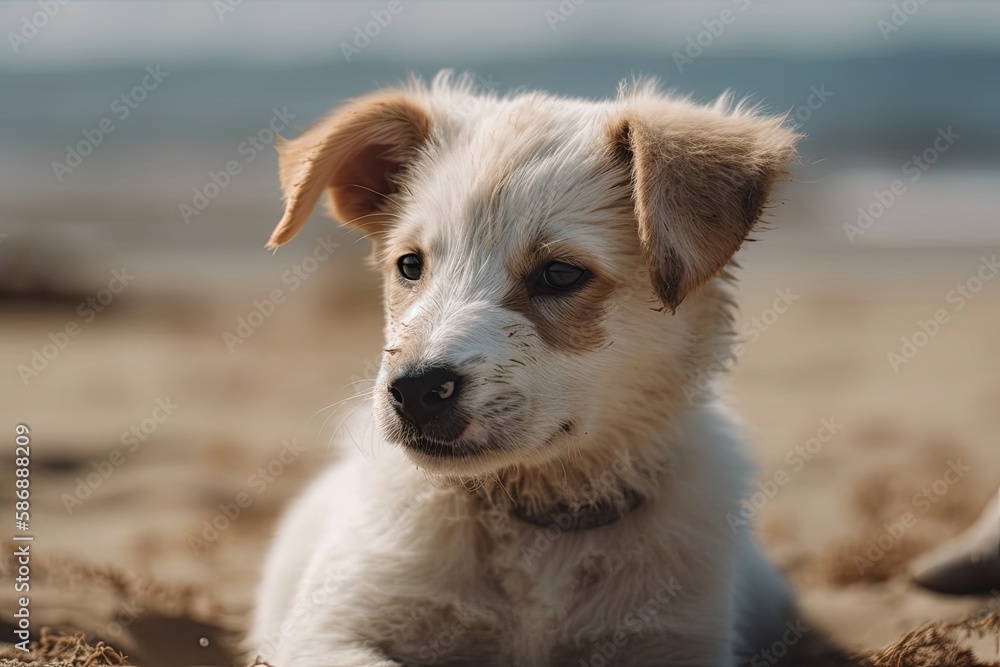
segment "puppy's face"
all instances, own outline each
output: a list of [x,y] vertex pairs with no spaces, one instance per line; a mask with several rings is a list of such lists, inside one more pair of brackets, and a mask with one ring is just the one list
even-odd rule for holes
[[271,243],[280,245],[301,226],[323,188],[329,188],[336,217],[374,233],[377,263],[385,277],[386,343],[374,396],[374,412],[386,438],[403,446],[419,464],[431,471],[464,476],[487,474],[502,467],[542,461],[623,436],[608,426],[646,419],[658,399],[675,393],[713,348],[725,323],[718,303],[701,303],[695,294],[727,263],[758,217],[770,188],[791,158],[794,136],[775,121],[667,100],[648,87],[614,102],[588,103],[530,95],[501,100],[475,95],[441,80],[429,90],[382,94],[355,102],[282,149],[282,179],[290,206]]
[[[618,353],[611,343],[612,304],[642,266],[638,239],[630,222],[626,172],[613,166],[599,134],[582,137],[528,119],[520,128],[498,117],[490,117],[467,136],[428,153],[416,163],[398,201],[396,220],[386,228],[377,256],[385,277],[386,347],[375,393],[375,413],[388,439],[403,444],[425,467],[484,471],[530,458],[549,456],[587,429],[592,402],[606,393]],[[649,285],[638,300],[654,296]]]

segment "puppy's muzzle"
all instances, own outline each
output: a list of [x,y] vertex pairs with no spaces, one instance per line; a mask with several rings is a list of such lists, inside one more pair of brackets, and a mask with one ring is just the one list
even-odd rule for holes
[[[450,369],[440,365],[419,371],[407,371],[397,376],[389,385],[388,390],[390,402],[400,416],[425,433],[431,425],[444,426],[453,419],[461,392],[462,377]],[[448,430],[435,427],[435,431]]]

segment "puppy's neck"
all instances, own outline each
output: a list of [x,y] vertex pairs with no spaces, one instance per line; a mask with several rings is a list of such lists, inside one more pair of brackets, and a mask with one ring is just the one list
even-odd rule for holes
[[485,480],[478,480],[474,491],[490,506],[504,511],[521,520],[540,525],[559,524],[568,521],[573,528],[582,529],[604,525],[624,516],[644,502],[655,498],[664,476],[671,467],[671,448],[664,443],[637,438],[630,443],[582,443],[564,448],[559,455],[542,462],[507,467]]
[[511,516],[523,522],[547,528],[553,526],[563,531],[577,531],[601,527],[620,520],[644,502],[645,498],[638,492],[630,488],[623,488],[620,497],[597,501],[582,507],[563,502],[548,508],[542,514],[532,514],[524,507],[515,505],[510,511]]

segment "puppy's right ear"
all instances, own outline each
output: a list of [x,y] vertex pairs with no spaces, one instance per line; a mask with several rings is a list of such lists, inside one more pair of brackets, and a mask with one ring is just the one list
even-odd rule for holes
[[304,225],[324,190],[329,190],[331,213],[344,224],[352,227],[376,230],[387,221],[387,205],[389,197],[396,192],[396,176],[411,162],[431,134],[431,116],[413,97],[399,91],[384,91],[353,100],[344,105],[291,141],[279,139],[275,144],[279,154],[279,176],[286,207],[284,215],[267,244],[267,248],[275,248],[291,240]]

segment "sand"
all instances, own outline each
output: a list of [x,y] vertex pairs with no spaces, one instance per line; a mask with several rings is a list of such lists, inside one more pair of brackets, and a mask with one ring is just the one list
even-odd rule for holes
[[[14,423],[25,422],[32,428],[32,631],[81,632],[89,647],[47,633],[33,655],[44,664],[216,665],[249,661],[235,650],[248,616],[261,559],[278,513],[327,458],[329,441],[351,403],[329,407],[363,389],[377,362],[381,327],[376,283],[354,255],[320,270],[231,352],[224,337],[274,285],[256,284],[173,294],[168,290],[129,289],[74,337],[27,386],[15,371],[0,376],[0,404],[4,404],[5,461],[12,462]],[[912,558],[972,523],[1000,480],[1000,353],[1000,280],[989,281],[959,308],[947,295],[974,275],[989,248],[915,249],[798,247],[772,233],[741,256],[741,319],[748,339],[732,372],[720,380],[746,426],[760,470],[760,494],[747,500],[765,546],[799,593],[806,644],[834,643],[843,649],[841,658],[778,664],[977,665],[1000,663],[1000,596],[946,597],[912,586],[906,571]],[[77,316],[78,294],[4,303],[0,365],[14,370]],[[11,637],[14,569],[8,542],[0,571],[0,639]],[[941,309],[948,317],[911,359],[893,364],[888,357]],[[946,624],[968,616],[986,639],[978,642]],[[946,633],[973,647],[978,659],[947,647]],[[6,507],[12,499],[11,475],[3,474],[0,492]],[[789,305],[783,313],[769,313],[782,290]],[[288,465],[274,463],[283,446],[295,456]]]

